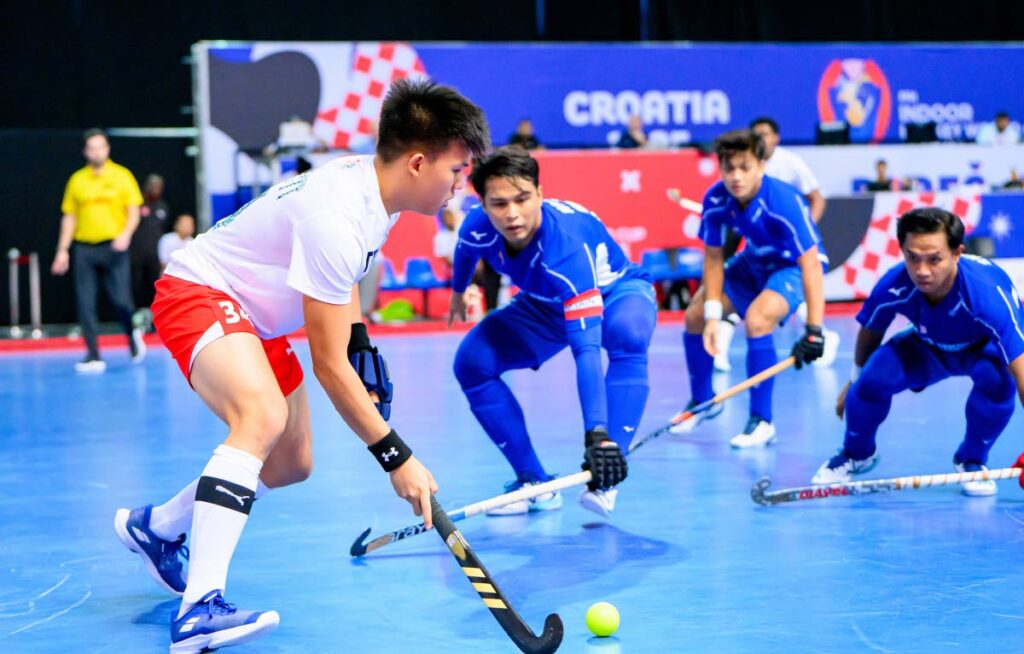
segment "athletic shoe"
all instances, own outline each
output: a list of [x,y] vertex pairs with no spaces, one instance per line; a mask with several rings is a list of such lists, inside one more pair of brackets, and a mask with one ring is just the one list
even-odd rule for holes
[[[968,496],[979,497],[993,496],[997,494],[998,490],[996,482],[993,480],[966,481],[961,484],[963,494]],[[986,466],[975,461],[959,462],[954,457],[954,467],[957,473],[989,471]]]
[[727,372],[731,370],[731,366],[728,355],[731,344],[736,328],[734,324],[728,319],[718,320],[717,333],[717,344],[718,352],[715,356],[713,365],[715,370],[721,372]]
[[580,494],[578,498],[579,504],[584,508],[604,517],[609,517],[614,510],[617,494],[617,489],[613,488],[605,490],[599,490],[592,491],[585,488]]
[[81,373],[94,374],[103,373],[106,368],[106,363],[98,357],[87,356],[84,360],[75,364],[75,371]]
[[733,437],[730,441],[731,447],[739,449],[772,444],[776,439],[776,429],[771,423],[757,416],[751,416],[743,432]]
[[813,365],[819,367],[830,367],[835,363],[840,343],[840,336],[837,332],[823,327],[824,351],[822,356],[813,361]]
[[134,365],[140,362],[146,357],[147,347],[144,340],[144,334],[143,330],[139,328],[133,329],[129,338],[129,344],[131,355],[131,360]]
[[[562,508],[562,498],[559,491],[552,491],[531,499],[519,501],[487,511],[487,515],[494,516],[522,515],[531,512],[556,510]],[[539,484],[543,482],[515,480],[504,485],[506,494],[531,486]]]
[[255,639],[268,633],[277,627],[280,621],[278,613],[274,611],[242,611],[224,600],[222,591],[218,589],[208,593],[182,616],[171,621],[171,654],[196,654],[222,647],[241,644]]
[[[724,409],[724,405],[720,403],[713,405],[705,411],[700,413],[674,425],[669,428],[670,433],[676,434],[691,433],[700,424],[716,417],[721,414]],[[688,411],[694,408],[698,404],[692,399],[687,405],[685,410]]]
[[868,458],[860,460],[851,458],[843,448],[837,454],[822,464],[811,480],[811,483],[816,485],[838,483],[844,483],[850,481],[853,475],[862,474],[874,469],[880,459],[877,454],[872,454]]
[[149,573],[160,586],[172,593],[181,596],[186,588],[186,578],[183,572],[182,559],[188,559],[188,548],[183,545],[185,538],[184,533],[175,541],[168,541],[161,538],[149,529],[152,505],[131,510],[123,508],[116,511],[114,524],[115,532],[123,544],[130,550],[139,554],[143,560]]

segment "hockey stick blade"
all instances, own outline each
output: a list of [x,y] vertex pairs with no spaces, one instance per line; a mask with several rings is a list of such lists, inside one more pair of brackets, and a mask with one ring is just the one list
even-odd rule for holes
[[561,618],[556,614],[548,614],[541,635],[537,636],[513,608],[463,536],[455,527],[433,495],[431,503],[434,526],[483,602],[509,637],[523,654],[553,654],[560,647],[564,634],[564,627]]

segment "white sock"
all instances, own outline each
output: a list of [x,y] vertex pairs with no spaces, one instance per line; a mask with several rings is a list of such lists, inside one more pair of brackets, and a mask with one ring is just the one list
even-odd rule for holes
[[[165,503],[152,509],[150,521],[150,529],[159,537],[168,541],[174,541],[182,534],[187,533],[192,523],[196,491],[198,483],[198,478]],[[259,500],[272,490],[263,483],[259,478],[254,499]]]
[[150,529],[159,537],[168,541],[174,541],[182,534],[186,533],[191,525],[195,498],[198,479],[195,479],[164,504],[153,507],[150,520]]
[[230,446],[219,445],[198,479],[192,527],[188,581],[182,601],[179,617],[209,592],[216,589],[225,589],[228,568],[255,497],[259,473],[263,464],[259,458]]

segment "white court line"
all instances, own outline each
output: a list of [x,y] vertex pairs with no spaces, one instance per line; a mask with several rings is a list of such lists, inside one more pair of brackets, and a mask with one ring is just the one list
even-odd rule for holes
[[[31,610],[36,601],[48,595],[56,590],[68,581],[71,576],[71,573],[65,575],[62,579],[53,586],[28,600],[14,600],[0,603],[0,607],[5,607],[17,604],[27,603]],[[8,617],[4,616],[0,615],[0,617]]]
[[27,625],[14,631],[8,633],[9,637],[15,635],[51,621],[69,612],[85,603],[92,595],[91,587],[82,598],[73,604],[47,617]]

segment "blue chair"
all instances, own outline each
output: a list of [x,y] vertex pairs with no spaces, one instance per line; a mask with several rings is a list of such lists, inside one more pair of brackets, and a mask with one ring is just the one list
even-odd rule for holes
[[692,248],[682,248],[678,250],[677,263],[674,271],[675,279],[694,280],[698,280],[702,279],[703,267],[703,253],[701,250]]
[[641,260],[641,267],[656,281],[663,281],[672,279],[672,272],[669,265],[667,254],[664,250],[651,250],[643,252]]
[[429,310],[429,294],[430,290],[449,287],[450,283],[439,279],[435,275],[429,259],[417,257],[407,259],[405,270],[405,283],[407,288],[421,290],[423,302],[423,316],[428,318]]
[[389,291],[404,290],[407,286],[399,278],[396,274],[390,260],[386,258],[382,258],[382,265],[380,290]]

